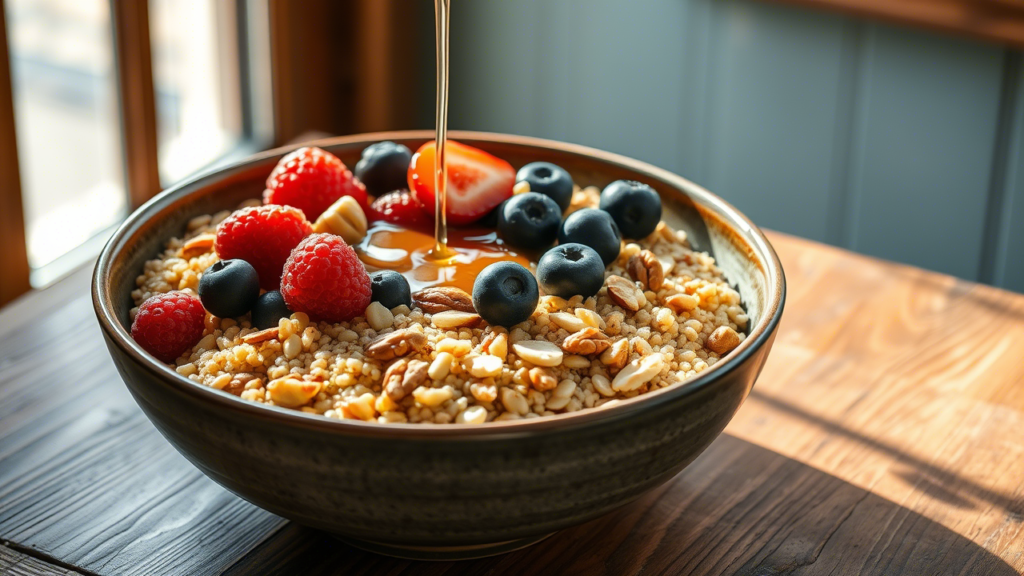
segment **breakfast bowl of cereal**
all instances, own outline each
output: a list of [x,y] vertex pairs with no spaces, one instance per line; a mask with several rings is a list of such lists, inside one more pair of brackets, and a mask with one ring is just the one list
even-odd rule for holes
[[215,482],[264,509],[377,552],[411,558],[466,558],[516,549],[626,504],[676,475],[716,438],[742,404],[768,356],[783,309],[786,282],[777,255],[759,229],[731,205],[680,176],[625,157],[575,145],[516,136],[457,131],[448,143],[446,185],[434,179],[432,132],[362,134],[269,151],[167,190],[134,212],[107,243],[95,268],[92,297],[104,337],[124,382],[144,412],[171,444]]

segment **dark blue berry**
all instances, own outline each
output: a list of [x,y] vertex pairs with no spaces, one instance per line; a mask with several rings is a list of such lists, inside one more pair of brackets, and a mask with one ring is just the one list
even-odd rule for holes
[[578,243],[591,247],[599,254],[605,266],[611,263],[618,257],[621,246],[621,237],[615,222],[606,211],[587,208],[571,213],[563,222],[558,237],[559,244]]
[[472,300],[477,313],[490,325],[509,328],[530,318],[537,306],[539,299],[539,292],[537,282],[533,275],[520,264],[508,260],[489,265],[481,271],[474,282]]
[[204,307],[209,313],[222,318],[232,318],[244,315],[252,309],[259,295],[259,277],[254,267],[243,259],[220,260],[204,271],[199,283],[198,293]]
[[559,245],[545,253],[537,264],[537,277],[540,285],[546,294],[568,299],[576,295],[586,298],[597,294],[604,283],[605,265],[597,252],[588,246],[576,243],[568,243]]
[[406,146],[389,141],[383,141],[369,146],[363,150],[361,159],[357,163],[354,169],[355,176],[363,183],[370,194],[377,196],[406,187],[408,170],[411,159],[411,152]]
[[563,213],[569,207],[574,187],[573,179],[568,171],[557,165],[547,162],[533,162],[522,167],[517,173],[515,182],[527,181],[530,185],[530,191],[543,194],[554,200]]
[[509,245],[526,250],[541,251],[552,245],[557,237],[561,219],[561,210],[554,200],[536,191],[516,195],[505,201],[498,218],[497,229],[502,239]]
[[611,214],[624,238],[635,239],[641,239],[652,233],[661,219],[662,209],[661,199],[655,190],[648,185],[640,182],[627,180],[618,180],[605,187],[600,196],[599,208]]
[[255,328],[262,330],[278,326],[281,319],[290,317],[292,313],[285,304],[283,296],[280,291],[270,291],[259,296],[256,303],[252,309],[252,323]]
[[381,270],[371,274],[371,300],[378,302],[389,309],[404,305],[412,308],[412,302],[410,286],[406,278],[400,273],[390,270]]

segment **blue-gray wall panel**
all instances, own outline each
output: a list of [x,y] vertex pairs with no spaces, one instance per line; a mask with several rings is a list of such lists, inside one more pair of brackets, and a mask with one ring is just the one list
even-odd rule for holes
[[1021,64],[1021,60],[1017,59],[1016,68],[1013,72],[1016,78],[1016,88],[1014,110],[1007,154],[1006,178],[1002,205],[998,207],[1001,213],[998,221],[1000,228],[996,250],[993,282],[999,286],[1024,293],[1024,68]]
[[849,214],[849,246],[855,250],[972,279],[978,276],[999,106],[1003,52],[997,47],[909,30],[871,24],[865,38],[850,186],[852,202]]
[[844,20],[831,15],[754,2],[711,0],[715,5],[710,56],[710,83],[708,91],[710,122],[707,138],[705,185],[753,216],[760,225],[823,241],[829,240],[829,203],[837,196],[833,173],[846,158],[835,158],[835,146],[848,135],[837,122],[843,66]]

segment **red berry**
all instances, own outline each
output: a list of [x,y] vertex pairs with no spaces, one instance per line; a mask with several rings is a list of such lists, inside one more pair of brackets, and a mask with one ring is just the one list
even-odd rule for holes
[[432,214],[425,209],[408,190],[401,190],[385,194],[376,199],[369,207],[368,216],[371,221],[381,220],[402,225],[409,228],[428,227],[433,223]]
[[[480,219],[505,200],[511,196],[515,178],[515,171],[509,163],[479,149],[449,140],[446,151],[448,172],[447,195],[447,220],[449,224],[458,225],[468,224]],[[421,146],[412,158],[408,172],[409,187],[421,205],[432,208],[435,204],[434,177],[434,160],[436,153],[435,143],[431,141]]]
[[269,176],[264,193],[264,203],[293,206],[303,211],[308,220],[314,221],[329,207],[342,196],[350,196],[356,199],[363,208],[367,205],[367,193],[363,184],[354,178],[343,162],[332,154],[316,147],[303,147],[292,152],[282,158]]
[[199,298],[186,292],[174,291],[156,295],[143,302],[132,324],[131,333],[134,340],[148,352],[165,363],[171,363],[188,350],[203,336],[206,313]]
[[218,225],[215,246],[216,251],[221,260],[242,259],[252,265],[259,276],[261,288],[269,291],[278,289],[284,264],[293,249],[301,240],[312,232],[312,227],[300,211],[289,206],[265,205],[240,209],[232,214]]
[[341,237],[330,234],[313,234],[304,239],[292,252],[285,265],[281,285],[281,291],[288,309],[297,312],[303,312],[314,318],[329,322],[347,321],[362,314],[371,301],[371,280],[365,268],[355,252]]

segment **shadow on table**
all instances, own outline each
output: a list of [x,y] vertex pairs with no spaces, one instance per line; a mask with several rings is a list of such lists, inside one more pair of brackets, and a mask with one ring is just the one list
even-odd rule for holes
[[594,521],[561,532],[530,548],[496,557],[470,561],[426,563],[392,559],[354,549],[324,533],[290,524],[231,568],[227,574],[429,574],[433,575],[632,574],[928,574],[955,574],[1016,575],[1017,571],[981,546],[927,518],[830,475],[738,438],[724,434],[696,461],[672,481],[634,503]]

